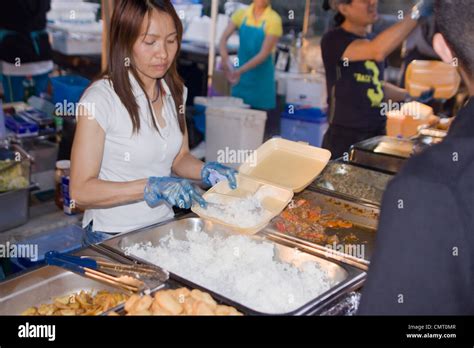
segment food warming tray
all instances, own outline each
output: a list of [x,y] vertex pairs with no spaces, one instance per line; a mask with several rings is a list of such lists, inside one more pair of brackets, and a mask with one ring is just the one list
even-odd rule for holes
[[[81,290],[90,291],[99,291],[104,290],[112,292],[122,292],[119,289],[82,276],[55,266],[45,266],[0,283],[0,315],[20,315],[22,312],[30,307],[50,303],[56,298],[80,292]],[[90,249],[86,249],[75,254],[77,255],[99,257],[105,257]],[[119,308],[124,305],[116,307]]]
[[[349,265],[344,265],[325,257],[305,252],[297,252],[293,244],[289,241],[276,242],[262,235],[255,235],[248,238],[260,241],[265,240],[275,245],[279,261],[293,263],[297,265],[307,261],[317,262],[322,268],[328,272],[329,276],[336,284],[326,292],[290,313],[278,313],[284,315],[305,315],[318,313],[330,303],[347,292],[360,287],[365,278],[365,272]],[[185,218],[180,220],[157,226],[143,229],[113,238],[102,243],[99,247],[130,258],[140,262],[149,264],[150,263],[132,255],[125,256],[123,249],[138,243],[150,243],[155,246],[173,229],[175,239],[186,239],[186,230],[198,230],[208,234],[214,234],[218,233],[227,236],[236,232],[218,224],[198,218]],[[236,302],[224,296],[181,277],[177,274],[170,272],[171,281],[176,281],[190,288],[197,288],[208,293],[217,300],[234,307],[239,311],[245,314],[256,315],[276,314],[274,313],[263,313]]]
[[380,206],[384,192],[389,182],[393,179],[393,175],[388,174],[356,166],[349,163],[338,161],[334,161],[329,163],[320,176],[310,185],[309,189],[342,198],[348,200],[365,204],[371,204],[376,206]]
[[337,229],[326,227],[324,232],[326,236],[331,237],[337,236],[339,240],[334,246],[334,242],[324,241],[320,242],[307,238],[298,233],[293,233],[279,230],[277,223],[281,216],[274,219],[261,233],[283,240],[288,240],[296,244],[314,249],[339,261],[353,265],[362,269],[367,269],[375,246],[375,238],[380,211],[380,207],[365,205],[336,197],[332,197],[319,192],[306,191],[294,197],[294,202],[303,199],[309,201],[313,208],[321,207],[323,214],[334,213],[339,218],[352,223],[353,227],[346,229]]
[[413,154],[415,144],[412,140],[393,138],[395,137],[380,136],[363,141],[352,146],[350,153],[350,162],[362,166],[372,169],[380,170],[389,173],[394,174],[399,172],[408,158]]

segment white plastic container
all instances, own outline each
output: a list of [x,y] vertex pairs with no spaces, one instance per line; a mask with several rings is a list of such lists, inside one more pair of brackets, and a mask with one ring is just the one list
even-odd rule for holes
[[194,98],[194,105],[201,105],[207,107],[230,107],[250,109],[250,106],[244,103],[243,99],[235,97],[216,96],[214,97],[201,97],[199,96]]
[[220,108],[208,107],[206,111],[206,161],[218,161],[223,164],[236,168],[245,162],[246,155],[257,149],[263,142],[264,130],[267,117],[266,112],[249,109],[226,107]]
[[325,109],[327,105],[327,100],[326,83],[324,79],[314,78],[309,79],[305,78],[292,78],[287,81],[286,86],[286,103],[292,105],[316,108]]
[[51,10],[47,14],[47,18],[49,22],[56,22],[79,23],[85,24],[86,23],[92,23],[96,22],[97,14],[100,4],[93,3],[81,1],[53,1],[51,4]]
[[65,23],[55,24],[50,24],[48,28],[51,34],[52,44],[53,49],[67,55],[71,55],[100,54],[102,50],[102,26],[101,22],[94,22],[96,23],[82,24],[69,24]]

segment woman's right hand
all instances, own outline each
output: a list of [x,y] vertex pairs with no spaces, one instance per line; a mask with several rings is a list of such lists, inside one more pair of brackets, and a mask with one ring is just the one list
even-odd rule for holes
[[207,204],[203,197],[189,181],[185,179],[172,177],[150,177],[147,182],[144,192],[144,199],[150,207],[155,207],[163,200],[170,204],[170,205],[185,209],[190,209],[194,202],[198,203],[201,207],[205,208]]

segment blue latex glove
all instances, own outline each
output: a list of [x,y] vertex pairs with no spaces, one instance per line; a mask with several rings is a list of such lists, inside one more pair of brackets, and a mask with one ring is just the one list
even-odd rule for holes
[[237,188],[236,176],[237,172],[235,169],[228,167],[216,162],[210,162],[205,164],[201,172],[202,181],[205,185],[212,186],[223,180],[228,180],[229,185],[232,190]]
[[430,102],[434,99],[435,89],[433,88],[429,90],[422,93],[421,93],[420,97],[416,98],[409,96],[408,97],[406,101],[408,102],[415,101],[425,104],[429,103]]
[[433,88],[423,93],[422,93],[419,98],[418,98],[415,100],[421,103],[426,104],[433,100],[434,99],[435,89]]
[[169,203],[170,205],[185,209],[190,209],[194,202],[197,202],[201,207],[206,208],[208,204],[189,181],[184,179],[171,177],[150,177],[147,182],[144,192],[144,199],[150,207],[155,207],[163,200]]
[[434,0],[421,0],[413,7],[412,12],[412,17],[415,17],[416,19],[429,17],[433,15],[434,13]]

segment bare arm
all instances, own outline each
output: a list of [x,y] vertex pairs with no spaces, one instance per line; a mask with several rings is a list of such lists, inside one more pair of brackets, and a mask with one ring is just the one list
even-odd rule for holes
[[[222,58],[222,63],[228,62],[229,58],[229,54],[227,48],[227,44],[228,40],[233,33],[234,33],[237,28],[235,24],[231,21],[230,21],[227,27],[221,37],[219,46],[220,50],[220,54]],[[228,65],[224,65],[225,68]]]
[[253,69],[264,62],[271,53],[277,44],[279,39],[279,37],[272,35],[266,35],[264,42],[260,51],[258,54],[244,65],[238,69],[240,73],[244,73],[249,71]]
[[416,26],[418,22],[407,16],[405,19],[385,30],[372,40],[355,40],[349,45],[343,55],[343,58],[354,61],[369,60],[382,61],[386,59],[388,55],[394,51],[398,47],[399,47],[406,38]]
[[103,153],[105,138],[105,133],[96,120],[88,117],[87,111],[81,106],[78,113],[78,121],[72,150],[71,161],[71,196],[75,203],[83,208],[103,208],[135,202],[143,199],[144,189],[146,183],[146,179],[128,182],[111,182],[98,179]]
[[384,88],[385,100],[391,100],[397,102],[401,102],[406,100],[408,95],[408,94],[407,90],[399,87],[387,82],[384,82]]

